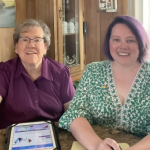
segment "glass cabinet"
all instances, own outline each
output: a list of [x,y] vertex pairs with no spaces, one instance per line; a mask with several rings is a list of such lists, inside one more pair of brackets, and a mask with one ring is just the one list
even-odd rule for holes
[[63,40],[63,57],[64,61],[63,63],[68,66],[71,67],[75,66],[80,64],[80,60],[79,45],[79,29],[78,25],[79,21],[79,13],[78,0],[74,0],[70,2],[69,0],[62,0],[62,22]]
[[83,1],[81,0],[58,0],[58,9],[59,13],[58,20],[59,25],[58,26],[59,29],[58,30],[59,36],[58,34],[59,48],[58,46],[59,50],[60,57],[61,57],[59,61],[70,68],[72,77],[77,75],[81,76],[82,73],[84,68],[84,49],[83,44],[84,46],[83,31],[83,13],[82,9],[83,5]]

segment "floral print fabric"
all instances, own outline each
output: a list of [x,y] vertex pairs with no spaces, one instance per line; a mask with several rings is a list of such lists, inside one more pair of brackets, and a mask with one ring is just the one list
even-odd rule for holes
[[111,63],[111,61],[107,60],[108,61],[96,62],[87,65],[86,70],[85,70],[81,79],[75,95],[68,109],[60,119],[59,122],[59,127],[69,130],[70,125],[73,120],[78,117],[85,117],[90,123],[90,124],[108,127],[117,129],[140,136],[144,136],[150,133],[150,68],[149,63],[143,63],[140,68],[136,76],[124,105],[122,105],[116,90],[113,74]]

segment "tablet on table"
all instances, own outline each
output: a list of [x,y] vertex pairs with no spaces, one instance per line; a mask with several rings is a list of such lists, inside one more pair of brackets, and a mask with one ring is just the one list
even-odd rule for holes
[[7,128],[6,139],[6,143],[5,150],[44,150],[60,150],[60,146],[54,125],[55,124],[50,121],[42,121],[38,122],[31,122],[15,124],[12,125]]

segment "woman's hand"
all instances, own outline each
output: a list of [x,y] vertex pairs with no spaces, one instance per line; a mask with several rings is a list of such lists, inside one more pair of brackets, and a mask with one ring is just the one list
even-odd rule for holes
[[93,150],[120,150],[120,148],[116,141],[112,139],[108,138],[107,138],[103,140],[96,146],[97,147]]

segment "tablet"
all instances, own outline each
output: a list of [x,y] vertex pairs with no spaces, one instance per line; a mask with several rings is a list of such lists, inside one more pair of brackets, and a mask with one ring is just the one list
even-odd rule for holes
[[11,126],[9,130],[10,130],[9,135],[6,136],[9,136],[10,134],[9,142],[9,146],[7,146],[7,149],[10,150],[48,150],[59,150],[60,148],[58,145],[58,141],[56,138],[56,133],[54,128],[54,124],[51,123],[51,121],[41,121],[39,122],[34,122],[22,123],[16,124]]

